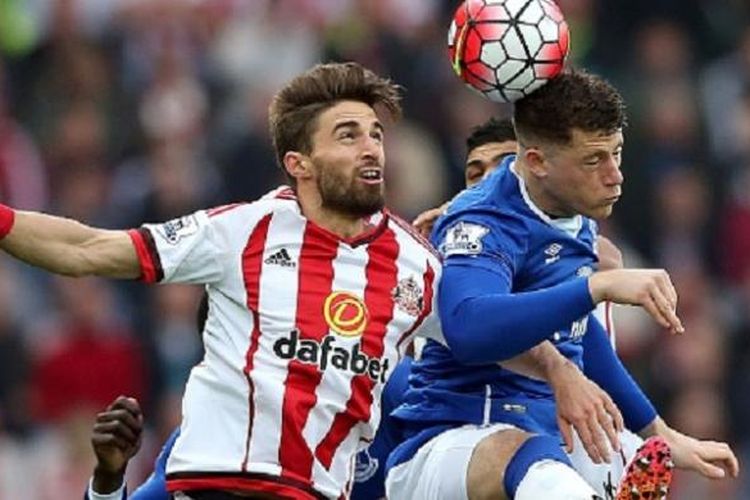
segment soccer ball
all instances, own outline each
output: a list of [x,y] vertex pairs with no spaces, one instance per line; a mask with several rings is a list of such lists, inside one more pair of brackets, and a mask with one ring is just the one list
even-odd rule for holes
[[527,95],[561,72],[569,49],[569,30],[560,10],[553,0],[465,0],[456,11],[448,33],[449,54],[454,70],[464,82],[490,100],[497,102],[513,102]]

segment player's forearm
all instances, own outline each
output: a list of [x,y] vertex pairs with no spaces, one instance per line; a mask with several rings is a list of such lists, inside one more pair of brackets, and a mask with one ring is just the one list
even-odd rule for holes
[[650,437],[655,436],[669,437],[672,430],[661,417],[657,415],[650,423],[639,431],[637,433],[641,438],[646,439]]
[[123,231],[111,231],[92,228],[73,220],[34,212],[16,211],[11,231],[0,242],[0,248],[20,260],[55,273],[71,276],[95,275],[120,278],[138,278],[140,271],[137,256],[127,233]]
[[627,428],[633,432],[640,432],[656,420],[658,414],[650,401],[622,364],[613,349],[604,329],[595,317],[589,317],[587,333],[583,336],[584,357],[584,374],[600,386],[612,399],[622,413]]
[[550,341],[545,341],[540,344],[532,348],[524,353],[502,362],[500,364],[505,368],[527,377],[550,382],[555,371],[570,362],[556,349]]
[[544,341],[556,331],[568,328],[573,322],[589,313],[594,308],[585,279],[577,279],[542,290],[514,294],[507,290],[498,290],[498,276],[485,270],[460,266],[446,266],[440,287],[438,301],[444,336],[456,359],[464,364],[484,364],[504,361],[525,352]]

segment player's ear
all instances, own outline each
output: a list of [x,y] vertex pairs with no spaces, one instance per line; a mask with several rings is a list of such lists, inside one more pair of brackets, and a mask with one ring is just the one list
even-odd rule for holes
[[541,149],[534,147],[522,148],[520,154],[522,154],[525,162],[532,174],[540,178],[545,178],[548,174],[548,164],[546,161],[545,153]]
[[312,163],[308,156],[296,151],[287,151],[285,154],[283,159],[284,167],[288,174],[293,178],[299,180],[308,178],[312,176]]

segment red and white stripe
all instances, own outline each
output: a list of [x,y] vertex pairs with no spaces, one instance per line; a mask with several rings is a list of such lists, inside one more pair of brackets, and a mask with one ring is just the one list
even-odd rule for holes
[[[211,303],[205,336],[206,360],[192,370],[183,403],[184,419],[181,433],[167,467],[169,491],[203,488],[273,492],[294,498],[345,497],[351,478],[353,458],[363,442],[371,440],[379,423],[381,381],[331,366],[322,371],[317,364],[284,359],[274,354],[274,343],[297,329],[301,338],[321,342],[328,336],[335,336],[335,345],[350,351],[356,343],[363,356],[389,362],[389,371],[395,367],[403,349],[419,327],[439,325],[433,313],[434,293],[439,275],[439,261],[425,246],[390,217],[382,217],[366,236],[355,241],[344,241],[303,218],[295,201],[281,195],[252,204],[223,207],[196,218],[204,226],[173,248],[166,243],[149,241],[149,229],[130,234],[151,280],[163,266],[167,281],[180,282],[182,274],[193,280],[202,273],[216,280],[207,286]],[[334,291],[345,291],[363,300],[369,313],[368,325],[360,336],[339,336],[329,328],[323,314],[324,301]],[[415,279],[425,294],[422,314],[411,315],[394,304],[393,289],[406,278]],[[284,248],[295,265],[282,266],[267,258]],[[198,264],[220,262],[224,269],[191,269],[191,258]],[[213,260],[204,252],[221,252]]]

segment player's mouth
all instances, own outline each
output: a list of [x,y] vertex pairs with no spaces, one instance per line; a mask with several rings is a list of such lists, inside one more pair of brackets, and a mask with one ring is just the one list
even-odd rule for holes
[[358,174],[358,178],[365,183],[370,184],[379,184],[383,183],[383,172],[381,168],[377,167],[364,167],[359,170]]
[[620,196],[621,195],[617,195],[605,199],[604,202],[605,205],[613,205],[619,200]]

